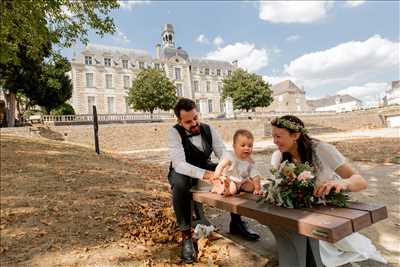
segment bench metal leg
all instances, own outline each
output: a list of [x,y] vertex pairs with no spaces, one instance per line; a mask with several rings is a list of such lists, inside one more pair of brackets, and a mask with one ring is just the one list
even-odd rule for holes
[[319,241],[314,239],[309,238],[292,231],[275,227],[270,227],[271,230],[275,237],[279,256],[279,267],[294,267],[292,266],[300,267],[323,267],[323,265],[320,257],[319,246]]

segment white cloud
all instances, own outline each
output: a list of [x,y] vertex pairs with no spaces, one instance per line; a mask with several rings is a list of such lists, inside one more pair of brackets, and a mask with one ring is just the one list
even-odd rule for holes
[[345,6],[350,7],[356,7],[361,5],[365,3],[365,0],[349,0],[345,2]]
[[200,34],[196,39],[196,42],[204,44],[209,44],[209,40],[208,39],[204,34]]
[[337,94],[342,95],[348,94],[363,101],[364,103],[368,105],[375,104],[384,96],[384,92],[389,89],[390,89],[390,85],[388,83],[384,82],[371,82],[363,85],[355,86],[351,86],[345,89],[338,91]]
[[319,20],[325,17],[327,14],[328,9],[332,6],[332,1],[261,1],[260,4],[259,17],[260,19],[274,23],[311,23]]
[[287,41],[292,42],[300,39],[300,36],[298,35],[291,35],[287,37],[286,40]]
[[383,38],[379,35],[375,35],[363,42],[357,41],[351,41],[326,50],[306,54],[292,61],[286,66],[284,71],[287,75],[295,77],[304,82],[306,86],[313,87],[335,82],[352,82],[359,81],[366,78],[370,74],[380,74],[399,66],[399,44]]
[[279,76],[272,76],[264,75],[262,77],[264,81],[270,83],[268,84],[274,85],[281,82],[286,80],[290,80],[296,84],[297,85],[301,87],[301,85],[298,80],[294,77],[288,76],[283,76],[277,75]]
[[218,36],[214,38],[213,43],[217,46],[221,46],[224,42],[223,38],[220,36]]
[[118,28],[117,30],[113,36],[114,41],[121,44],[126,44],[130,43],[130,41],[126,35],[121,31]]
[[130,10],[130,11],[134,9],[137,6],[145,4],[149,4],[151,2],[148,0],[119,0],[118,2],[120,6],[120,8]]
[[206,59],[222,60],[231,62],[238,59],[238,64],[240,67],[252,72],[259,70],[268,65],[268,53],[266,49],[262,48],[259,49],[253,44],[245,42],[244,43],[237,42],[237,43],[228,45],[211,52],[206,55]]

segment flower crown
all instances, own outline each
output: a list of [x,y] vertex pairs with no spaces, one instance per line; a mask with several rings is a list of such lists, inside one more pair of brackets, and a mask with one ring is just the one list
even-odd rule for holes
[[308,130],[302,126],[296,123],[289,120],[278,117],[275,117],[271,122],[272,125],[275,125],[281,128],[283,128],[295,131],[296,132],[300,132],[304,134],[308,134]]

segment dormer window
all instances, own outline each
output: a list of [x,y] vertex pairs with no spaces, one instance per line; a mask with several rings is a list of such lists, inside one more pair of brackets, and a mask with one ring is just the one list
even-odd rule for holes
[[111,67],[111,58],[104,58],[104,65],[107,67]]
[[85,56],[85,65],[92,65],[92,57],[90,56]]
[[128,69],[128,60],[122,60],[122,66],[124,69]]
[[144,62],[139,62],[139,69],[144,69]]

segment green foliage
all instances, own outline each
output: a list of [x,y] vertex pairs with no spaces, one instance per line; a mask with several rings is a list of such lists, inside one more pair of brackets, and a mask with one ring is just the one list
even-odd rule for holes
[[87,37],[89,29],[94,29],[96,33],[102,36],[106,33],[112,33],[116,30],[112,18],[108,16],[112,9],[119,7],[117,0],[96,0],[80,1],[58,0],[2,0],[1,3],[0,63],[5,64],[22,65],[18,55],[20,45],[23,44],[27,46],[27,56],[34,59],[40,57],[42,47],[48,43],[54,44],[60,47],[69,47],[78,39],[85,44],[89,41]]
[[258,107],[265,107],[269,105],[272,101],[270,85],[262,80],[261,76],[253,74],[241,69],[236,69],[232,74],[232,75],[224,79],[223,84],[222,98],[225,100],[228,97],[232,97],[234,109],[243,109],[247,111],[251,109]]
[[75,112],[72,106],[68,103],[64,103],[59,106],[55,108],[50,111],[50,115],[75,115]]
[[163,110],[169,110],[173,108],[177,100],[175,87],[171,81],[166,77],[164,73],[156,69],[145,69],[140,72],[137,77],[133,82],[133,84],[129,91],[128,99],[128,103],[136,110],[141,110],[153,113],[156,108]]

